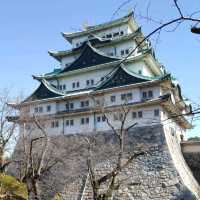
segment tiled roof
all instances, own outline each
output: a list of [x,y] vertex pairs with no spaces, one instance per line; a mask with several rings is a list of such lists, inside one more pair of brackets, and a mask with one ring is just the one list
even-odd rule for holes
[[61,73],[75,70],[89,67],[102,64],[116,61],[121,60],[115,57],[111,57],[104,54],[93,47],[92,47],[90,43],[87,43],[82,51],[82,53],[79,57],[79,58],[75,60],[72,64],[68,66],[59,73]]

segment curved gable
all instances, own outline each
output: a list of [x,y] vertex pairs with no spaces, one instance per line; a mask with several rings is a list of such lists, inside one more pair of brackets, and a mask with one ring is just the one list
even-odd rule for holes
[[64,95],[57,93],[55,90],[55,92],[47,87],[45,83],[42,80],[38,88],[25,100],[23,101],[25,102],[39,100],[51,98],[62,96]]
[[80,55],[78,59],[77,59],[70,65],[60,72],[61,73],[76,70],[93,66],[97,65],[111,62],[121,60],[119,59],[114,57],[110,57],[102,54],[94,48],[89,44],[87,43],[84,48],[81,55]]
[[133,84],[145,82],[150,81],[150,80],[143,78],[138,77],[140,76],[136,76],[132,75],[126,71],[121,67],[119,67],[114,73],[111,77],[101,84],[98,90],[104,89],[117,87],[122,86]]

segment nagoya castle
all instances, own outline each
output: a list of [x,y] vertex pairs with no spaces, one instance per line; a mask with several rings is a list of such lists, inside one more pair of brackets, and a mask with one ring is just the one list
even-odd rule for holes
[[[56,183],[55,187],[65,199],[74,200],[81,200],[92,199],[91,185],[87,173],[87,168],[85,164],[86,151],[81,143],[81,136],[85,134],[98,136],[95,153],[97,162],[96,166],[98,173],[105,174],[112,166],[112,159],[115,153],[110,147],[116,141],[107,120],[116,130],[121,127],[124,109],[129,110],[124,127],[129,127],[133,124],[138,124],[129,130],[124,143],[128,152],[138,144],[150,147],[152,153],[146,156],[137,159],[127,168],[122,171],[120,175],[125,181],[115,193],[113,199],[135,199],[140,200],[161,199],[165,200],[174,199],[200,199],[200,189],[197,177],[190,165],[190,160],[195,152],[188,150],[190,146],[185,140],[185,132],[193,127],[184,114],[191,112],[191,105],[186,103],[179,84],[158,60],[149,40],[142,42],[145,37],[135,20],[132,12],[127,15],[115,20],[97,25],[84,27],[82,31],[70,33],[63,32],[62,35],[72,46],[71,50],[55,51],[49,51],[49,55],[56,59],[60,66],[45,74],[32,76],[38,83],[38,88],[26,99],[15,106],[21,111],[18,119],[21,134],[31,128],[31,124],[28,120],[22,121],[25,112],[27,116],[36,116],[43,119],[44,126],[50,137],[57,138],[62,141],[63,148],[68,150],[59,152],[60,157],[66,158],[66,166],[61,169],[55,171],[59,180],[63,180],[62,184]],[[76,155],[79,163],[75,168],[75,161]],[[73,165],[69,162],[68,157],[73,158]],[[73,148],[69,149],[72,144]]]

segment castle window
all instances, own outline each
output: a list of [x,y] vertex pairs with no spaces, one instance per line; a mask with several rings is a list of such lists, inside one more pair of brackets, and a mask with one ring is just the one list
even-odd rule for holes
[[121,50],[121,55],[122,57],[125,53],[125,51],[123,50]]
[[70,103],[69,105],[70,109],[74,109],[74,103]]
[[74,88],[76,87],[76,83],[74,81],[72,84],[73,89]]
[[103,114],[102,119],[103,122],[106,121],[106,115],[105,117]]
[[66,90],[66,85],[64,83],[63,88],[63,90]]
[[113,118],[114,116],[114,121],[122,121],[123,119],[123,113],[114,113]]
[[87,125],[88,123],[89,125],[89,118],[87,118],[85,120]]
[[35,113],[38,113],[38,107],[35,107],[34,110]]
[[69,120],[66,120],[66,126],[69,126]]
[[86,84],[87,86],[91,86],[94,85],[94,80],[92,79],[88,80],[87,79]]
[[51,105],[48,105],[47,108],[47,112],[50,112],[51,110]]
[[114,34],[113,32],[113,37],[115,37],[119,36],[119,32],[115,32]]
[[88,124],[89,124],[89,118],[88,117],[86,118],[81,118],[81,125]]
[[51,123],[51,127],[54,128],[60,127],[59,126],[59,121],[52,121]]
[[124,35],[124,31],[120,31],[120,35]]
[[153,97],[153,91],[151,90],[149,91],[148,92],[148,97],[151,98]]
[[68,102],[65,106],[66,110],[69,110],[69,104]]
[[39,112],[42,113],[43,111],[43,107],[39,107]]
[[72,88],[79,88],[80,84],[79,82],[73,82],[72,84]]
[[107,34],[106,37],[108,38],[112,38],[112,34]]
[[98,116],[97,118],[97,122],[102,122],[100,121],[105,122],[106,121],[106,117],[104,115],[102,116]]
[[125,52],[127,54],[129,54],[129,49],[126,49]]
[[89,100],[85,101],[81,101],[81,105],[80,105],[82,108],[90,106],[89,105]]
[[154,112],[154,116],[156,117],[160,115],[160,113],[159,109],[155,109]]
[[132,93],[124,93],[126,94],[121,94],[121,100],[126,100],[127,101],[132,100]]
[[100,122],[101,121],[101,117],[99,115],[97,118],[97,122]]
[[70,126],[73,126],[74,124],[74,120],[70,120]]
[[144,112],[140,111],[138,113],[138,118],[142,118],[143,117],[143,113]]
[[142,98],[145,99],[147,98],[147,92],[142,92]]
[[81,124],[83,125],[85,121],[85,119],[83,118],[81,118]]
[[117,101],[116,100],[116,95],[115,97],[114,95],[110,97],[110,101],[113,102]]
[[133,119],[137,118],[137,113],[136,112],[132,112],[132,117]]

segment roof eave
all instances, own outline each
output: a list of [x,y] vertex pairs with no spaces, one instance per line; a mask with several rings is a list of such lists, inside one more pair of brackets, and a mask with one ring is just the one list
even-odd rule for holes
[[114,21],[104,25],[102,24],[100,24],[96,26],[91,26],[89,29],[78,32],[70,33],[61,32],[62,36],[69,42],[72,43],[72,40],[77,37],[83,36],[90,33],[101,30],[104,30],[109,28],[114,27],[121,24],[128,23],[131,21],[133,21],[134,22],[130,23],[132,28],[134,31],[137,30],[138,26],[133,17],[133,12],[130,12],[129,14],[125,16]]

